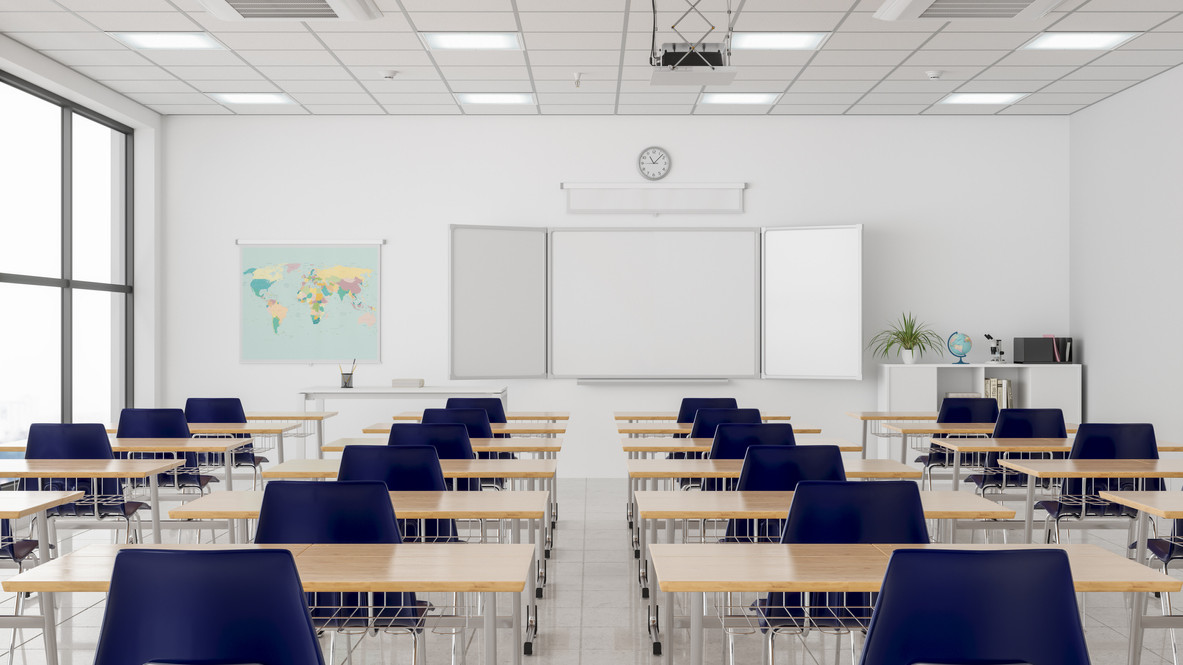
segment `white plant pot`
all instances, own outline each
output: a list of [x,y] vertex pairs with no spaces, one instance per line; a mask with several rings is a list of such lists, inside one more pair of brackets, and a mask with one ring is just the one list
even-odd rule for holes
[[908,365],[915,364],[919,356],[916,354],[914,349],[906,349],[901,351],[901,356],[903,363]]

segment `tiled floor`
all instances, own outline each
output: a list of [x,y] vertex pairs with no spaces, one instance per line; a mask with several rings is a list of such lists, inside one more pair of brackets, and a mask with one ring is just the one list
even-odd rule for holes
[[[644,625],[647,601],[641,598],[635,579],[635,565],[624,520],[625,480],[565,480],[560,483],[560,517],[552,559],[548,563],[549,584],[539,606],[540,631],[534,646],[535,655],[523,657],[524,665],[650,665],[661,661],[653,656]],[[1122,594],[1088,594],[1085,611],[1085,629],[1094,665],[1118,665],[1126,661],[1128,611]],[[62,665],[91,664],[103,612],[102,594],[62,594],[61,618]],[[852,663],[849,639],[813,634],[803,641],[787,636],[778,638],[777,664]],[[410,640],[406,636],[384,635],[352,640],[352,662],[358,665],[382,663],[410,663]],[[24,630],[17,637],[16,663],[41,664],[44,660],[40,631]],[[1149,631],[1143,663],[1157,665],[1170,662],[1170,642],[1166,631]],[[761,636],[756,633],[736,636],[738,664],[759,663]],[[450,638],[445,635],[428,635],[428,665],[442,665],[450,660]],[[1074,543],[1084,535],[1090,541],[1120,552],[1124,531],[1073,532]],[[725,663],[719,630],[708,636],[705,652],[708,663]],[[90,542],[110,542],[110,531],[76,532],[64,549]],[[676,662],[685,662],[686,629],[673,634],[675,645],[665,644]],[[481,635],[469,633],[468,662],[480,665]],[[521,646],[501,631],[499,661],[511,662],[511,650]],[[185,586],[206,583],[201,580],[179,580],[175,591],[178,604],[183,602]],[[338,639],[333,663],[346,662],[346,640]],[[8,631],[0,630],[0,660],[8,658]],[[11,612],[14,598],[6,593],[0,612]],[[964,602],[973,602],[971,589],[966,591]],[[35,598],[27,611],[37,611]],[[498,601],[504,609],[509,597]]]

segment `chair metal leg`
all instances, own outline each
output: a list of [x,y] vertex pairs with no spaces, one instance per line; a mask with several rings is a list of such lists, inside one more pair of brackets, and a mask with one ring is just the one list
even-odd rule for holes
[[774,646],[775,632],[770,629],[765,633],[765,647],[762,660],[766,659],[766,663],[763,665],[774,665],[775,660],[774,659],[775,653]]
[[[1160,596],[1162,608],[1162,612],[1164,616],[1168,616],[1172,614],[1172,610],[1169,592],[1163,591]],[[1169,629],[1171,641],[1172,653],[1172,657],[1174,665],[1179,665],[1178,648],[1175,628]],[[1163,567],[1163,573],[1168,575],[1168,562],[1164,562]]]

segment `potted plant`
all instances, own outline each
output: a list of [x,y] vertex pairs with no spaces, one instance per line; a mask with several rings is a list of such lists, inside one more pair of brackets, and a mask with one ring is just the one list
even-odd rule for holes
[[910,313],[902,313],[898,321],[890,323],[888,328],[877,333],[868,344],[874,355],[886,358],[894,347],[897,356],[902,358],[905,364],[912,364],[926,351],[935,351],[939,354],[943,354],[944,340],[923,322],[919,322],[915,316]]

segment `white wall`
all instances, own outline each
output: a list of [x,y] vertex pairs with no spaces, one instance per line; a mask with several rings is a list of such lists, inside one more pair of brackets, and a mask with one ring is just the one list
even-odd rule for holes
[[[1068,122],[1067,118],[631,117],[315,117],[170,117],[165,120],[165,212],[167,224],[161,257],[165,298],[160,314],[165,369],[160,405],[180,405],[187,396],[237,394],[250,409],[298,407],[296,388],[336,382],[336,366],[238,364],[237,238],[264,240],[383,239],[383,364],[358,367],[357,385],[381,385],[393,376],[417,376],[436,384],[448,378],[448,224],[627,226],[865,224],[865,337],[906,308],[933,324],[940,333],[967,331],[978,343],[969,360],[987,358],[982,332],[1004,337],[1068,332]],[[742,404],[792,414],[799,423],[820,425],[828,435],[857,440],[859,427],[844,411],[875,408],[874,361],[867,356],[863,381],[738,381],[722,386],[648,385],[577,386],[574,381],[509,380],[511,408],[566,409],[574,413],[560,469],[570,476],[621,476],[624,462],[609,414],[614,409],[673,409],[682,395],[735,395]],[[674,158],[670,182],[749,182],[746,214],[726,216],[567,216],[559,181],[636,181],[635,155],[652,143],[668,148]],[[402,405],[351,400],[328,428],[329,437],[355,435],[359,426],[387,418]]]
[[1183,412],[1180,408],[1179,374],[1183,373],[1183,350],[1174,337],[1183,326],[1180,290],[1183,285],[1183,262],[1179,261],[1183,240],[1183,106],[1183,69],[1175,69],[1071,116],[1071,330],[1084,341],[1082,359],[1086,364],[1086,407],[1090,421],[1154,422],[1160,439],[1177,440],[1183,435]]

